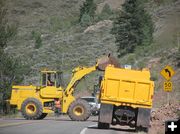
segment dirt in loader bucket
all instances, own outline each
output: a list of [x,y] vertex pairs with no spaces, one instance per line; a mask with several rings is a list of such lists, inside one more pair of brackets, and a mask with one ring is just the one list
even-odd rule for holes
[[120,67],[120,64],[119,64],[117,59],[109,54],[108,56],[105,56],[99,59],[98,59],[97,63],[98,65],[98,69],[102,71],[104,71],[107,66],[109,65],[113,65],[115,67]]

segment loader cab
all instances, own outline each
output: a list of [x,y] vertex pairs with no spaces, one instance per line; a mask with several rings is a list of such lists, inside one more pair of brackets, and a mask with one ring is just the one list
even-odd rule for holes
[[58,88],[59,87],[63,86],[62,74],[63,76],[62,72],[54,71],[41,71],[41,85],[44,87],[49,86]]
[[63,87],[62,89],[63,84],[62,77],[62,72],[54,71],[41,71],[41,81],[40,96],[44,98],[54,99],[55,98],[60,98],[62,97]]

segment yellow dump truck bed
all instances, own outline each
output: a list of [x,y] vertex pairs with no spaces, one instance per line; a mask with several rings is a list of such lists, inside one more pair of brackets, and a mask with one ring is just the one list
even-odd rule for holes
[[152,106],[152,100],[154,89],[154,82],[150,80],[150,73],[148,70],[144,70],[140,71],[127,69],[116,68],[112,66],[107,66],[109,67],[106,67],[104,79],[102,82],[101,87],[101,103],[105,103],[112,104],[118,106],[123,105],[130,106],[136,108],[136,107],[147,108],[151,108]]

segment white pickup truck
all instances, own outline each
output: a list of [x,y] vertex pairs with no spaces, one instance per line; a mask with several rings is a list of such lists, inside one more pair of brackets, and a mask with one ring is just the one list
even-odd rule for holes
[[98,115],[99,114],[100,104],[99,102],[98,104],[98,101],[96,97],[90,96],[83,96],[85,97],[81,97],[81,99],[86,100],[89,104],[91,108],[91,111],[92,115]]

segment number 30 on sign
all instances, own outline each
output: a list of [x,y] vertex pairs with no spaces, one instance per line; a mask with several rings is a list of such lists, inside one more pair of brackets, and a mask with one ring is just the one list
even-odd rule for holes
[[172,90],[172,82],[168,81],[169,82],[164,82],[164,91],[169,92],[173,91]]

